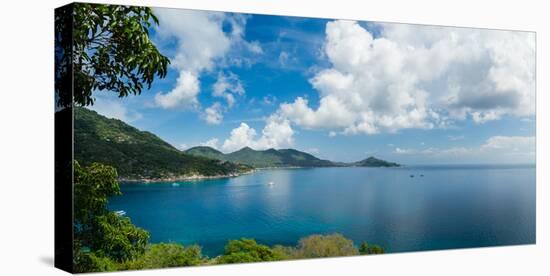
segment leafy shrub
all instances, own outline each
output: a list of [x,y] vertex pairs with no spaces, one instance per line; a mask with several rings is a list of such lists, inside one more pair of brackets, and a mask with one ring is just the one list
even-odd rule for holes
[[377,245],[370,245],[366,242],[362,242],[359,248],[360,255],[365,255],[378,254],[382,254],[384,253],[384,249],[381,246]]
[[112,271],[117,270],[117,264],[109,258],[104,256],[99,256],[94,253],[90,252],[84,253],[82,252],[78,252],[75,257],[75,264],[74,268],[76,273],[91,272],[97,272]]
[[297,251],[297,258],[314,258],[323,257],[346,256],[358,255],[359,254],[358,250],[354,247],[353,242],[340,234],[333,234],[329,235],[312,235],[301,239],[298,244]]
[[225,247],[224,254],[218,258],[218,263],[241,263],[254,262],[269,261],[280,260],[283,258],[276,254],[272,249],[265,245],[258,244],[254,239],[247,239],[243,238],[239,240],[233,240],[229,241]]
[[143,229],[132,224],[129,218],[120,216],[112,212],[110,212],[105,215],[99,216],[96,219],[92,233],[95,238],[90,241],[89,245],[93,250],[102,252],[107,256],[117,261],[130,260],[144,253],[149,239],[149,233]]
[[329,235],[312,235],[301,239],[296,247],[275,246],[274,249],[275,253],[281,255],[285,259],[292,259],[315,258],[325,257],[348,256],[359,255],[359,252],[351,240],[347,239],[342,234],[333,234]]
[[202,256],[200,247],[195,245],[186,247],[179,244],[167,243],[161,243],[159,244],[154,244],[150,245],[142,256],[134,260],[126,262],[121,265],[121,269],[149,269],[186,266],[193,266],[198,265],[205,261]]
[[[149,237],[148,232],[132,224],[129,218],[120,216],[110,211],[106,207],[108,196],[120,195],[120,188],[116,180],[117,172],[113,167],[97,163],[93,163],[86,167],[81,167],[79,163],[74,161],[74,206],[75,210],[74,223],[74,241],[76,254],[80,253],[80,248],[87,248],[97,256],[106,257],[119,262],[133,259],[144,253]],[[83,256],[84,260],[76,258],[76,265],[81,261],[93,262],[92,257]]]

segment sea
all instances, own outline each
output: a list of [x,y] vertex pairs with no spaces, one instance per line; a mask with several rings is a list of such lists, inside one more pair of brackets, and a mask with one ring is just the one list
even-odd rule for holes
[[294,246],[301,238],[314,234],[340,233],[358,245],[364,241],[382,246],[387,253],[510,245],[531,244],[536,243],[536,196],[535,167],[531,165],[438,165],[434,166],[406,166],[394,168],[374,168],[352,167],[272,169],[260,170],[251,174],[228,178],[180,182],[146,183],[121,183],[122,195],[110,198],[108,208],[114,211],[124,211],[134,224],[150,232],[152,242],[176,242],[185,245],[200,244],[204,255],[211,256],[220,255],[229,239],[252,238],[261,244]]

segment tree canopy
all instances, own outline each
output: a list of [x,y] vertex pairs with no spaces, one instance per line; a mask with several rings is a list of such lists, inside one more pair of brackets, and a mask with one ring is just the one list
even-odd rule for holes
[[279,260],[283,259],[282,256],[277,255],[271,248],[265,245],[259,244],[253,239],[241,238],[243,239],[229,241],[225,247],[224,254],[218,258],[218,263],[240,263],[253,262],[270,261]]
[[[145,87],[149,88],[156,77],[165,78],[170,60],[161,54],[149,37],[149,28],[153,25],[159,23],[151,8],[145,7],[76,3],[72,7],[56,14],[55,24],[56,32],[56,43],[55,47],[56,55],[56,82],[55,87],[58,107],[66,107],[75,104],[82,106],[93,105],[94,101],[92,93],[97,90],[105,90],[117,93],[119,97],[124,97],[130,94],[140,94]],[[71,88],[73,77],[74,79],[74,89]]]
[[384,254],[384,250],[381,246],[377,245],[370,245],[366,242],[362,242],[360,246],[359,247],[359,251],[361,255]]
[[359,253],[358,249],[354,246],[353,241],[346,238],[340,234],[332,234],[328,235],[313,235],[300,239],[296,247],[274,246],[274,251],[286,257],[284,259],[293,259],[314,258],[325,257],[348,256],[358,255]]
[[120,194],[119,184],[116,180],[116,170],[112,167],[93,162],[89,167],[82,167],[75,160],[74,167],[74,243],[76,271],[85,271],[96,265],[95,271],[101,271],[111,266],[111,260],[118,261],[130,260],[144,253],[149,239],[149,232],[133,225],[129,219],[110,211],[106,208],[108,197]]
[[205,261],[201,254],[201,250],[199,246],[193,245],[184,247],[183,245],[172,243],[161,243],[157,244],[150,244],[144,254],[134,260],[123,263],[119,266],[119,270],[134,269],[148,269],[172,267],[187,266],[193,266],[198,265]]

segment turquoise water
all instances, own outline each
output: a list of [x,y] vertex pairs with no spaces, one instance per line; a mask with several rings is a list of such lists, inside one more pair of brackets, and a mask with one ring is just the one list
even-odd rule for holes
[[293,245],[302,237],[317,233],[341,233],[358,244],[362,241],[381,245],[389,252],[397,252],[535,243],[535,167],[489,166],[398,167],[396,168],[329,168],[264,170],[248,175],[232,178],[189,182],[144,184],[121,184],[123,195],[111,198],[109,206],[110,210],[124,210],[134,223],[150,232],[152,242],[175,242],[201,245],[206,256],[220,254],[228,240],[244,237],[255,238],[258,242],[270,245],[276,244]]

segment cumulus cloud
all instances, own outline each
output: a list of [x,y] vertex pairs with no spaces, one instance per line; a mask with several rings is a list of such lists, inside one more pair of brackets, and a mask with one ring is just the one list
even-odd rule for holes
[[223,119],[223,113],[230,109],[234,105],[236,100],[234,96],[241,96],[245,94],[245,90],[238,76],[231,72],[227,73],[219,72],[216,82],[212,86],[212,96],[224,98],[226,102],[226,106],[223,106],[220,102],[216,102],[209,107],[204,110],[202,118],[209,124],[220,124]]
[[510,162],[524,162],[529,163],[535,161],[535,136],[492,136],[485,141],[482,145],[475,147],[460,147],[438,148],[431,147],[423,149],[405,148],[396,147],[393,153],[400,155],[421,156],[428,159],[463,160],[482,162],[499,162],[503,163]]
[[222,105],[218,102],[216,102],[207,108],[205,110],[202,117],[208,124],[215,125],[220,124],[223,119],[223,114]]
[[237,150],[243,147],[252,145],[257,134],[256,131],[245,123],[241,123],[240,126],[232,130],[229,138],[225,140],[221,148],[226,151],[232,151]]
[[[176,51],[171,56],[171,67],[178,71],[179,77],[173,89],[166,92],[159,92],[155,98],[156,104],[162,108],[183,109],[196,108],[200,107],[197,97],[200,92],[200,77],[203,72],[210,72],[218,68],[241,63],[245,60],[247,53],[256,54],[263,53],[258,42],[247,42],[243,39],[247,16],[225,13],[160,8],[155,10],[162,27],[157,29],[157,37],[165,43],[176,43]],[[234,103],[234,98],[225,92],[221,92],[228,102]],[[230,26],[229,30],[224,31],[224,25]],[[243,48],[237,55],[232,52]]]
[[336,128],[348,126],[354,122],[354,114],[349,110],[346,107],[339,98],[331,96],[326,97],[322,97],[320,101],[320,105],[318,109],[314,110],[309,107],[308,100],[301,97],[299,97],[292,103],[283,103],[280,107],[280,114],[287,118],[291,118],[293,122],[305,128]]
[[[231,40],[223,31],[222,26],[225,16],[223,13],[170,9],[157,9],[156,12],[163,27],[157,29],[158,36],[162,39],[174,39],[177,44],[176,52],[171,58],[171,66],[179,71],[179,75],[178,80],[173,89],[165,93],[161,92],[156,95],[155,100],[158,105],[164,108],[173,108],[194,106],[198,101],[196,97],[200,91],[199,86],[199,74],[204,70],[212,70],[214,66],[214,60],[223,57],[229,49]],[[196,27],[200,25],[200,32]]]
[[244,147],[249,147],[258,150],[262,150],[272,148],[288,147],[293,145],[294,141],[293,137],[294,133],[293,129],[292,129],[288,120],[275,116],[271,116],[267,121],[265,126],[262,131],[261,135],[258,137],[257,131],[245,123],[241,123],[240,126],[232,130],[229,137],[223,143],[221,149],[227,152],[238,150]]
[[375,37],[355,21],[339,21],[327,22],[324,53],[332,65],[317,72],[309,81],[320,96],[318,108],[310,106],[307,100],[299,97],[294,102],[281,104],[279,113],[298,125],[307,128],[329,129],[334,133],[346,134],[392,132],[407,128],[423,128],[446,127],[454,121],[470,118],[477,123],[500,119],[503,115],[520,116],[534,115],[534,75],[535,66],[534,33],[396,24],[381,24],[381,37]]
[[201,143],[200,142],[200,146],[206,146],[216,149],[218,149],[218,145],[219,141],[217,138],[213,138],[205,142]]
[[176,82],[176,85],[173,90],[168,93],[159,93],[155,95],[155,102],[160,106],[164,108],[183,108],[194,109],[198,107],[199,103],[197,97],[200,91],[200,85],[196,73],[188,71],[182,71],[179,76]]

